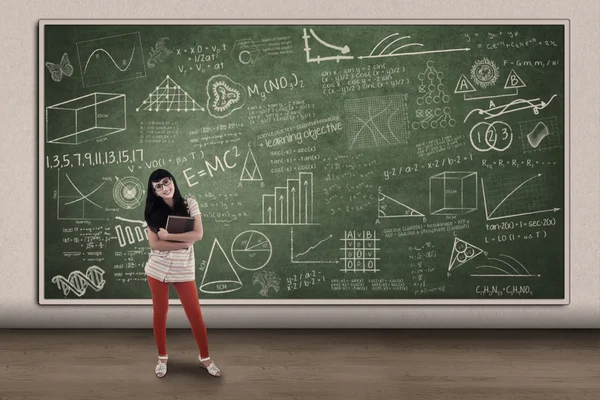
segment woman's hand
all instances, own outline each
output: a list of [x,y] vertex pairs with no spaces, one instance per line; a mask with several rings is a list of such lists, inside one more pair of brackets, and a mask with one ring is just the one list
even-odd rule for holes
[[160,240],[169,240],[169,236],[170,236],[169,232],[165,229],[164,228],[160,228],[158,232],[158,236]]

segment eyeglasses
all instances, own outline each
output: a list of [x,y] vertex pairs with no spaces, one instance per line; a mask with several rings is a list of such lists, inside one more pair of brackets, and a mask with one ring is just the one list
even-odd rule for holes
[[170,178],[165,178],[158,184],[154,187],[154,189],[157,193],[158,192],[162,191],[163,187],[168,186],[170,186],[172,182],[172,179]]

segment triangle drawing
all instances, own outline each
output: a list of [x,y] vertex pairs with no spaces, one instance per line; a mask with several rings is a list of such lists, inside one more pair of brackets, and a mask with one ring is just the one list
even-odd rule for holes
[[454,243],[450,260],[448,271],[455,269],[466,263],[484,252],[483,250],[465,241],[455,237]]
[[466,78],[464,74],[461,74],[461,75],[457,83],[454,93],[462,93],[475,92],[476,90],[472,83]]
[[509,89],[526,87],[525,83],[523,81],[516,73],[513,69],[511,69],[504,86],[505,89]]
[[136,111],[144,110],[151,111],[198,111],[196,110],[205,111],[205,109],[201,106],[179,85],[167,75],[160,85],[156,86],[155,90],[145,99],[140,107],[136,108]]
[[[246,157],[240,178],[240,181],[262,181],[263,179],[251,148],[249,148]],[[249,160],[250,156],[252,158]]]
[[390,197],[380,192],[378,199],[378,218],[414,217],[421,217],[425,216],[421,213]]
[[215,237],[210,253],[208,261],[205,268],[203,277],[199,288],[203,293],[218,294],[229,293],[240,289],[243,285],[238,275],[217,239]]

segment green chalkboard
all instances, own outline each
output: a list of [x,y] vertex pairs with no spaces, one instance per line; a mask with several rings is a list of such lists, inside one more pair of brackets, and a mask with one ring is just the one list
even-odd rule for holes
[[149,252],[143,214],[148,175],[159,166],[172,172],[183,195],[199,201],[205,237],[194,245],[199,296],[203,304],[563,304],[569,302],[568,203],[568,25],[566,21],[432,21],[391,23],[310,21],[273,23],[188,21],[41,21],[39,28],[39,217],[39,304],[151,304],[144,268]]

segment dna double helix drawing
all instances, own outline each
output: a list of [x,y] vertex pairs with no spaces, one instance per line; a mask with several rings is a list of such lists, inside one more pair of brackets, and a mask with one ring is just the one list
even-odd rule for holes
[[66,296],[71,292],[80,297],[84,295],[88,287],[91,288],[97,292],[101,290],[106,282],[103,278],[105,271],[94,265],[87,268],[85,273],[77,270],[70,273],[67,278],[60,275],[54,276],[52,279],[52,283],[56,284],[60,290],[62,290],[64,295]]

